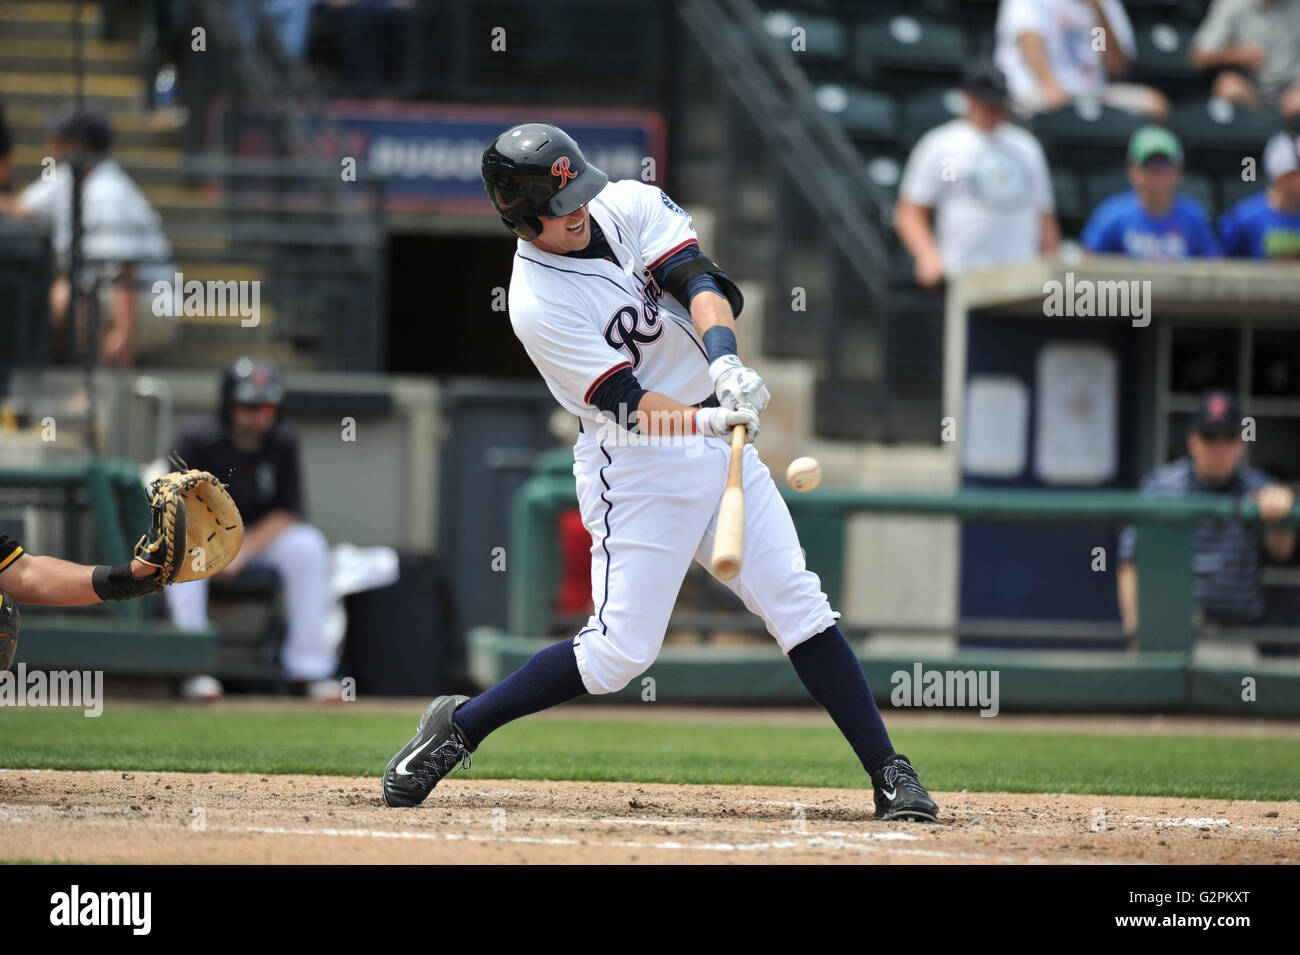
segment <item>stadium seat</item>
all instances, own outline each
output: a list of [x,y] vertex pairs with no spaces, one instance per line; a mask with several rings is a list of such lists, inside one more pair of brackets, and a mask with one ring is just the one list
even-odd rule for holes
[[894,142],[898,134],[898,122],[895,103],[892,98],[882,93],[850,85],[832,83],[821,85],[814,90],[814,98],[820,107],[839,122],[854,142]]
[[1088,203],[1080,179],[1070,170],[1063,167],[1051,170],[1051,175],[1057,216],[1063,224],[1080,225],[1085,222],[1092,208]]
[[1056,111],[1040,114],[1033,119],[1032,129],[1044,146],[1077,145],[1125,146],[1134,131],[1147,123],[1146,118],[1107,106],[1095,100],[1080,99]]
[[1217,191],[1213,181],[1210,177],[1196,173],[1185,173],[1183,182],[1180,188],[1183,193],[1200,203],[1207,215],[1213,217],[1218,209]]
[[914,144],[924,133],[965,113],[966,103],[964,94],[957,88],[941,88],[930,89],[903,99],[901,104],[903,137],[909,145]]
[[879,187],[887,192],[891,200],[896,200],[901,180],[904,164],[894,157],[885,155],[864,156],[867,161],[866,172],[869,179]]
[[801,62],[805,60],[820,64],[843,62],[848,57],[846,32],[840,22],[833,17],[797,9],[784,8],[771,11],[764,16],[763,21],[765,30],[775,43],[789,50],[795,38],[794,30],[801,27],[805,32],[803,38],[805,49],[796,52],[796,60]]
[[1134,25],[1137,51],[1132,67],[1132,73],[1135,78],[1153,81],[1168,95],[1178,92],[1187,93],[1205,81],[1188,59],[1188,51],[1193,33],[1191,26],[1161,20],[1151,23]]
[[967,58],[966,39],[960,28],[937,20],[909,15],[900,15],[867,21],[854,30],[854,49],[850,58],[854,73],[863,78],[880,78],[901,73],[954,77],[959,75]]
[[1083,189],[1086,195],[1087,207],[1086,220],[1101,203],[1114,196],[1129,191],[1130,187],[1124,168],[1112,168],[1086,175],[1082,180]]
[[1226,152],[1237,156],[1255,153],[1261,150],[1268,138],[1281,129],[1281,121],[1277,115],[1265,111],[1242,108],[1222,99],[1208,98],[1185,102],[1174,107],[1170,114],[1169,125],[1188,151]]
[[1255,181],[1245,181],[1238,175],[1225,175],[1218,180],[1220,202],[1218,208],[1218,215],[1224,214],[1243,199],[1266,189],[1266,183],[1264,177],[1261,172]]

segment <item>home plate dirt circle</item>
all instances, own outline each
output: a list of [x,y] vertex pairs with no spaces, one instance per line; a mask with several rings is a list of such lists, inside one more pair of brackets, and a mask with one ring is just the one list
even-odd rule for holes
[[871,792],[846,789],[448,778],[419,809],[395,810],[382,807],[377,779],[352,777],[0,770],[0,860],[9,861],[116,863],[860,863],[1294,863],[1300,860],[1300,804],[1170,798],[991,793],[934,793],[943,809],[939,825],[872,820]]

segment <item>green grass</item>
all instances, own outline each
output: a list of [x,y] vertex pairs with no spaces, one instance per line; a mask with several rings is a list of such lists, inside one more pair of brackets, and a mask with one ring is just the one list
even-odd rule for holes
[[[418,707],[408,717],[350,712],[344,707],[318,712],[212,711],[197,707],[152,707],[117,709],[110,707],[99,719],[86,719],[77,710],[4,708],[0,713],[0,765],[15,768],[156,770],[379,775],[393,752],[411,736]],[[938,790],[1041,792],[1249,799],[1295,799],[1300,791],[1300,741],[1285,739],[1004,732],[994,727],[961,731],[906,728],[894,733],[895,746],[914,760],[927,787]],[[852,787],[870,785],[845,742],[832,727],[567,720],[523,720],[499,730],[479,749],[468,777],[519,778]]]

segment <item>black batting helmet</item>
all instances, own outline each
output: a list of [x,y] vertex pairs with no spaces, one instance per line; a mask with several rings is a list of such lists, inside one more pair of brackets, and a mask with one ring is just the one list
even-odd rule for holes
[[564,131],[551,124],[528,123],[505,130],[483,153],[481,172],[487,193],[505,225],[520,238],[530,241],[540,236],[543,227],[538,217],[560,217],[570,215],[594,198],[609,181],[606,174],[586,160],[576,142]]
[[284,400],[284,388],[276,365],[269,361],[245,356],[237,360],[224,372],[221,385],[221,414],[224,422],[229,428],[231,407],[235,404],[255,404],[268,403],[280,406]]

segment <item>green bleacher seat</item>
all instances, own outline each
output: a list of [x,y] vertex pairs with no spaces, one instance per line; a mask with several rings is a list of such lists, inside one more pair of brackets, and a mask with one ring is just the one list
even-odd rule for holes
[[1098,172],[1090,173],[1081,179],[1087,202],[1087,212],[1085,219],[1104,201],[1114,196],[1129,191],[1131,187],[1123,168],[1110,168]]
[[1200,203],[1207,215],[1213,217],[1218,207],[1216,192],[1213,179],[1206,175],[1190,172],[1185,172],[1180,191]]
[[826,5],[842,17],[862,17],[865,13],[875,17],[890,16],[899,14],[922,15],[940,19],[953,17],[960,6],[960,0],[868,0],[826,0]]
[[965,113],[966,103],[965,95],[957,88],[932,88],[903,99],[901,105],[903,136],[909,145],[914,144],[924,133]]
[[1088,203],[1079,179],[1071,170],[1064,168],[1051,169],[1052,181],[1057,217],[1064,222],[1076,223],[1080,224],[1087,219],[1092,207]]
[[1257,181],[1245,181],[1238,175],[1225,175],[1218,180],[1219,194],[1219,215],[1224,214],[1243,199],[1262,191],[1266,188],[1265,178],[1260,171]]
[[1266,111],[1243,108],[1221,99],[1210,98],[1194,100],[1177,105],[1170,111],[1169,126],[1181,140],[1186,150],[1219,151],[1245,155],[1259,152],[1268,138],[1281,129],[1281,120],[1277,115]]
[[854,71],[861,77],[878,77],[885,73],[899,72],[956,75],[960,73],[967,59],[966,37],[959,27],[934,19],[909,15],[898,15],[873,20],[860,24],[854,31],[854,48],[851,59]]
[[1031,127],[1045,148],[1064,147],[1125,148],[1134,131],[1147,123],[1146,118],[1109,107],[1095,100],[1079,99],[1061,109],[1036,116]]
[[871,181],[887,192],[892,200],[896,200],[903,170],[903,163],[891,156],[876,155],[867,157],[866,172]]
[[1184,24],[1160,20],[1135,26],[1137,52],[1132,68],[1133,73],[1144,77],[1192,79],[1199,79],[1199,73],[1189,62],[1188,51],[1193,33],[1192,28]]
[[[846,31],[838,20],[831,16],[797,9],[781,8],[768,13],[763,17],[764,28],[774,42],[793,52],[797,61],[808,60],[820,63],[838,63],[845,60],[848,52]],[[805,30],[802,38],[805,49],[798,51],[792,51],[796,27]]]
[[835,83],[821,85],[814,90],[814,99],[821,108],[840,123],[851,138],[857,141],[892,141],[896,139],[899,130],[896,106],[893,98],[879,92],[855,86]]

